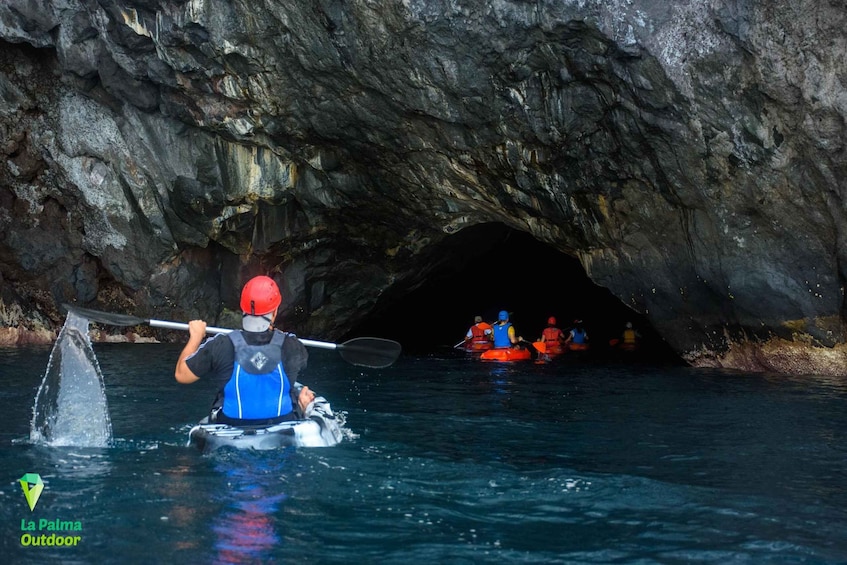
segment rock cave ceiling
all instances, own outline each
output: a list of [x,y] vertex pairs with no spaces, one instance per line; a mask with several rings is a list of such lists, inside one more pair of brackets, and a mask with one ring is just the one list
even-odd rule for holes
[[[743,5],[730,1],[494,1],[385,3],[322,1],[300,5],[279,0],[222,2],[73,0],[62,5],[11,0],[0,7],[0,145],[7,159],[0,173],[3,342],[50,335],[62,321],[57,305],[64,301],[172,318],[197,316],[225,320],[244,279],[261,271],[276,276],[289,300],[283,318],[300,334],[332,338],[370,327],[395,331],[401,313],[426,303],[422,335],[444,331],[427,323],[439,313],[452,335],[465,329],[473,315],[506,307],[533,334],[551,312],[566,320],[574,315],[568,289],[557,305],[556,278],[571,284],[585,276],[604,289],[582,317],[622,321],[634,313],[691,365],[830,375],[847,373],[845,286],[847,263],[845,73],[847,16],[839,5],[807,1]],[[478,271],[495,277],[480,305],[457,300],[460,284],[478,259]],[[509,257],[483,247],[500,229],[532,239]],[[519,263],[531,247],[554,258]],[[472,254],[457,253],[464,239],[475,243]]]

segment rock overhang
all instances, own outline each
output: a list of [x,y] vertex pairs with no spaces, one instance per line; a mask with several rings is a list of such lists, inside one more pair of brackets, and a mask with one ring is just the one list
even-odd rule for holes
[[[332,3],[279,10],[236,3],[219,6],[160,1],[129,8],[102,1],[94,12],[5,11],[2,18],[5,39],[42,48],[4,65],[7,116],[6,139],[24,138],[7,156],[31,155],[37,167],[6,167],[7,198],[37,211],[48,201],[58,201],[76,235],[62,233],[65,260],[39,261],[22,269],[25,249],[7,250],[10,279],[20,290],[49,288],[53,300],[94,296],[137,308],[216,315],[244,277],[259,270],[277,275],[292,298],[288,319],[303,330],[343,334],[376,308],[380,296],[416,280],[432,250],[463,228],[498,221],[579,259],[587,275],[653,324],[677,351],[696,364],[738,365],[726,355],[736,346],[754,350],[759,368],[779,370],[779,357],[763,346],[778,337],[809,352],[822,351],[835,372],[843,369],[832,347],[844,342],[843,270],[842,153],[843,115],[833,83],[822,79],[838,65],[826,36],[837,37],[843,14],[827,12],[820,40],[796,43],[823,13],[796,18],[787,3],[741,9],[733,4],[622,2],[545,3],[532,8],[511,2],[480,3],[466,14],[447,13],[434,1],[378,9],[358,3]],[[802,67],[796,49],[819,62],[811,69]],[[23,241],[21,227],[12,226],[5,241]],[[85,123],[105,124],[99,137],[86,132]],[[783,45],[772,44],[773,30],[783,33]],[[42,78],[48,66],[59,85]],[[43,50],[56,53],[46,66]]]

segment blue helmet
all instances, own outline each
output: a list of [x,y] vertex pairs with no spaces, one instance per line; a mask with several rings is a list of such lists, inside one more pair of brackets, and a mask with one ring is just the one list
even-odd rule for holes
[[507,311],[503,310],[501,311],[500,311],[498,315],[498,319],[501,321],[505,321],[509,319],[509,315]]

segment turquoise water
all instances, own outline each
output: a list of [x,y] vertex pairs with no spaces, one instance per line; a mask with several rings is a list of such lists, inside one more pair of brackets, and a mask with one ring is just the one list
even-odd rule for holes
[[[184,445],[190,426],[204,414],[215,392],[214,382],[180,386],[171,377],[178,346],[121,344],[94,346],[104,378],[113,438],[106,448],[50,447],[28,443],[33,403],[47,365],[50,348],[0,350],[0,402],[6,425],[0,434],[0,544],[7,563],[655,563],[847,563],[847,379],[795,378],[687,368],[562,359],[546,364],[488,364],[445,351],[442,355],[403,357],[391,368],[376,370],[349,366],[331,351],[313,350],[308,374],[302,379],[346,414],[348,439],[335,447],[205,456]],[[39,473],[46,486],[34,510],[30,511],[18,481],[25,473]],[[74,547],[23,546],[20,539],[27,533],[79,537]],[[49,531],[55,522],[79,523],[78,531]],[[41,520],[45,527],[29,532],[21,528]]]

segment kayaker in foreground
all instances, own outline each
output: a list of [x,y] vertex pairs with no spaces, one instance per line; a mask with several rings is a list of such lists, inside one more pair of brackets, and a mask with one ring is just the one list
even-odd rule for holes
[[299,391],[294,386],[308,362],[308,353],[305,346],[293,334],[276,330],[272,326],[282,299],[278,285],[268,276],[259,276],[248,281],[243,288],[240,305],[243,313],[242,329],[226,334],[218,334],[205,341],[206,321],[193,319],[189,324],[189,340],[179,357],[175,371],[175,378],[179,383],[190,384],[202,378],[213,378],[224,383],[213,404],[209,419],[210,423],[223,423],[233,425],[264,425],[299,419],[316,395],[305,385]]

